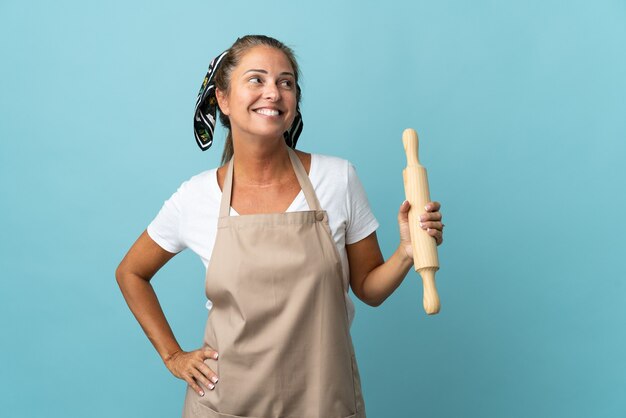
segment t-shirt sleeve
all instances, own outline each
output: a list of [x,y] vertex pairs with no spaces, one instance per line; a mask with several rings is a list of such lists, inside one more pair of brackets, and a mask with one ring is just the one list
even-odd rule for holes
[[347,223],[345,240],[346,244],[352,244],[361,240],[367,237],[378,228],[379,224],[371,210],[365,191],[361,182],[357,175],[356,170],[352,163],[348,163],[347,184],[348,221]]
[[185,249],[186,245],[182,242],[180,231],[183,203],[183,198],[185,183],[183,183],[173,195],[167,200],[164,203],[157,215],[147,227],[147,233],[155,242],[165,250],[172,253],[177,253]]

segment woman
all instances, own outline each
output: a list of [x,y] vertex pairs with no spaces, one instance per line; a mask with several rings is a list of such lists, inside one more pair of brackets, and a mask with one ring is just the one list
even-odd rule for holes
[[[298,67],[292,51],[277,40],[263,36],[248,36],[238,39],[232,47],[212,61],[198,97],[194,127],[198,144],[205,150],[211,145],[216,111],[219,105],[220,120],[229,130],[221,167],[200,174],[183,183],[131,248],[116,271],[117,280],[129,306],[171,373],[188,383],[182,417],[366,417],[359,375],[349,330],[355,309],[347,294],[349,285],[357,297],[371,306],[379,306],[401,283],[413,263],[408,224],[409,202],[404,202],[399,209],[400,243],[394,254],[384,262],[376,237],[377,222],[371,212],[362,187],[351,164],[343,159],[295,151],[295,144],[302,128]],[[199,254],[206,266],[206,291],[210,310],[202,348],[187,352],[178,345],[149,282],[158,269],[185,247]],[[430,202],[422,216],[422,226],[441,244],[443,227],[438,203]]]

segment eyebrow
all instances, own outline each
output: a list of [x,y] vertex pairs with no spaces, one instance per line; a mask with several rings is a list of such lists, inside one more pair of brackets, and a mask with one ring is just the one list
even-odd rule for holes
[[[245,74],[249,72],[257,72],[265,74],[268,74],[268,72],[264,70],[260,69],[250,69],[243,73]],[[289,75],[295,78],[294,74],[290,72],[281,72],[280,75]]]

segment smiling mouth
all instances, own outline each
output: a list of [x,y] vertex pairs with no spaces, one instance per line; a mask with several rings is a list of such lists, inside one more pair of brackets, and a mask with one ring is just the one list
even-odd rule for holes
[[274,109],[260,108],[262,109],[255,109],[254,112],[264,115],[269,116],[276,116],[284,114],[282,113],[284,112]]

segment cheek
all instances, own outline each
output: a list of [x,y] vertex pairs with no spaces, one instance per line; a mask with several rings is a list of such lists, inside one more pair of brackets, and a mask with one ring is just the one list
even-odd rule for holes
[[285,96],[286,101],[289,103],[289,107],[293,109],[295,113],[295,108],[297,107],[297,103],[296,94],[294,93],[290,94]]
[[239,92],[235,99],[234,98],[237,108],[241,111],[247,111],[250,106],[258,99],[252,92],[243,90]]

